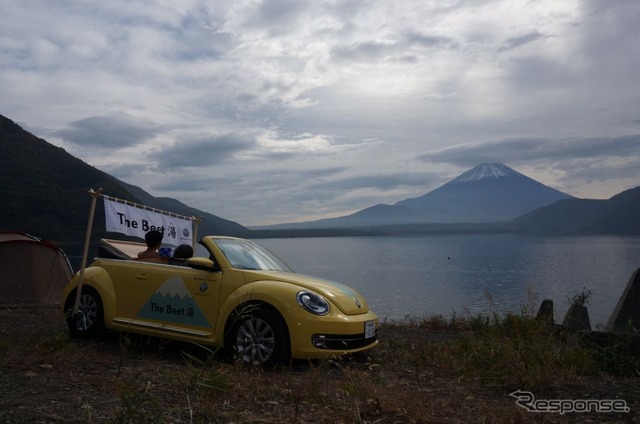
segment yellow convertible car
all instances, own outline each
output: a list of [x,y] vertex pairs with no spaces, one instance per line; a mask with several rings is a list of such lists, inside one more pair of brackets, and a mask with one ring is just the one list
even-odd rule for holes
[[209,257],[163,258],[145,260],[133,259],[147,246],[137,243],[101,239],[100,256],[85,270],[78,312],[72,314],[80,277],[77,273],[63,292],[62,304],[71,335],[75,337],[87,337],[95,335],[106,329],[137,333],[232,349],[245,363],[271,365],[283,362],[290,358],[326,358],[368,350],[377,344],[378,319],[362,296],[348,286],[295,273],[272,253],[252,241],[229,237],[206,236],[200,242]]

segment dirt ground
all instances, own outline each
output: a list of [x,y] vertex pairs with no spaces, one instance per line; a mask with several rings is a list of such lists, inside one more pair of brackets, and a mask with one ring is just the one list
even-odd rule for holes
[[179,343],[111,334],[97,340],[69,340],[64,320],[56,307],[0,306],[0,423],[269,423],[292,422],[358,423],[567,422],[640,422],[640,378],[593,377],[560,382],[535,391],[536,399],[623,399],[630,412],[622,413],[551,413],[529,412],[517,405],[510,393],[519,389],[526,391],[527,387],[495,387],[440,376],[426,368],[420,373],[409,363],[395,363],[394,346],[417,346],[409,341],[424,340],[437,341],[442,335],[423,333],[415,329],[380,330],[381,343],[368,357],[354,362],[335,362],[315,364],[298,364],[291,368],[268,371],[246,367],[228,360],[212,362],[204,349]]

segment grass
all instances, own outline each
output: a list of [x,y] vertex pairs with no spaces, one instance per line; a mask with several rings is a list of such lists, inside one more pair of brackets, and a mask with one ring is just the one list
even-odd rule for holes
[[[396,422],[413,422],[421,415],[414,405],[421,392],[429,392],[436,385],[454,381],[462,384],[464,391],[476,392],[488,389],[492,392],[503,392],[525,387],[529,390],[543,390],[560,381],[578,381],[585,378],[600,378],[603,374],[621,375],[612,363],[630,366],[637,375],[639,362],[629,351],[616,346],[607,347],[591,346],[575,343],[549,323],[538,321],[525,314],[500,316],[493,314],[466,318],[458,316],[445,317],[409,318],[406,322],[385,324],[387,332],[411,332],[413,337],[396,337],[384,342],[369,358],[358,362],[349,357],[326,362],[297,364],[297,368],[285,368],[275,371],[217,362],[215,352],[208,351],[204,359],[188,354],[188,366],[180,375],[189,408],[189,419],[218,416],[220,403],[225,406],[225,399],[234,399],[240,403],[251,403],[253,414],[280,420],[283,409],[287,411],[287,422],[322,421],[361,422],[392,417]],[[240,411],[225,417],[240,422],[248,421]],[[142,411],[149,399],[142,397],[139,402]],[[603,354],[610,354],[610,360],[602,361]]]
[[[554,422],[568,417],[530,414],[517,407],[508,394],[519,389],[577,400],[585,396],[626,399],[633,411],[640,407],[638,383],[640,363],[630,340],[620,339],[604,344],[581,342],[546,322],[537,321],[524,309],[521,314],[499,314],[408,317],[401,322],[384,322],[380,330],[380,345],[363,356],[316,362],[296,361],[289,366],[270,370],[246,366],[222,356],[215,350],[205,347],[121,334],[95,341],[70,341],[64,330],[49,331],[27,338],[12,338],[0,333],[0,387],[12,387],[0,395],[0,421],[21,422],[145,423],[300,422],[350,423],[483,422]],[[605,416],[612,421],[633,417]],[[13,411],[21,411],[24,422],[16,418]],[[603,416],[589,415],[593,422]],[[577,423],[586,416],[576,416]]]
[[394,344],[391,348],[397,362],[402,363],[414,370],[416,381],[420,382],[427,377],[448,377],[483,386],[542,388],[561,378],[571,378],[597,374],[598,366],[586,348],[571,344],[548,323],[537,321],[529,316],[508,314],[502,317],[494,314],[465,318],[456,317],[445,322],[440,316],[410,322],[410,326],[448,332],[450,336],[448,341],[434,340],[410,340]]

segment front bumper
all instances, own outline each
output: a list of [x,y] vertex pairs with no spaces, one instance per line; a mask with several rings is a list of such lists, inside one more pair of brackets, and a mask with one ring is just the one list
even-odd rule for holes
[[377,342],[377,330],[375,335],[369,338],[365,338],[365,333],[354,335],[319,334],[314,334],[311,340],[313,346],[319,349],[332,350],[344,350],[351,351],[365,347]]
[[[291,354],[293,358],[310,359],[321,359],[335,357],[351,353],[355,353],[372,348],[378,344],[377,333],[379,326],[378,317],[372,312],[356,315],[347,315],[339,314],[322,317],[313,317],[306,312],[295,322],[287,322],[291,339]],[[372,335],[367,329],[368,323],[373,323],[375,330]]]

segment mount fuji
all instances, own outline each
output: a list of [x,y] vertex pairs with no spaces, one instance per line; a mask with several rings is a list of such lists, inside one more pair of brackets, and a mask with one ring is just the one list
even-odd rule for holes
[[408,207],[416,211],[429,222],[439,222],[443,223],[466,222],[471,223],[508,221],[538,208],[572,196],[542,184],[500,163],[483,163],[464,173],[442,186],[420,197],[401,201],[395,205]]
[[483,163],[467,171],[440,187],[419,197],[402,200],[392,205],[379,204],[362,210],[347,216],[309,222],[271,226],[268,229],[339,228],[364,227],[386,225],[436,223],[446,224],[461,223],[491,223],[506,222],[539,208],[560,200],[574,197],[538,182],[501,163]]

